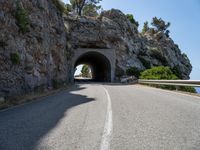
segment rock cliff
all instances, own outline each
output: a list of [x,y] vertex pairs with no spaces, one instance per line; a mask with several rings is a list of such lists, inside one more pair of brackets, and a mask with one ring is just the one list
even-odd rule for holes
[[131,23],[121,11],[113,9],[112,10],[103,12],[98,18],[84,17],[80,17],[71,15],[63,16],[61,14],[54,5],[51,0],[22,0],[18,1],[14,0],[1,0],[0,3],[0,96],[6,96],[17,95],[32,91],[40,87],[45,88],[54,86],[55,84],[64,83],[69,83],[71,73],[70,73],[72,65],[70,61],[76,48],[111,48],[116,50],[117,61],[116,66],[116,76],[118,77],[124,74],[125,70],[129,67],[137,67],[140,71],[150,67],[163,65],[178,69],[183,79],[188,79],[191,71],[192,67],[186,55],[182,53],[176,44],[174,44],[173,40],[167,37],[161,32],[151,35],[149,32],[144,35],[139,33],[136,26]]
[[[0,95],[6,96],[13,95],[18,95],[26,92],[33,91],[36,87],[40,87],[45,86],[45,87],[52,86],[52,83],[67,81],[67,70],[66,47],[66,34],[64,29],[64,25],[63,21],[62,16],[56,8],[50,1],[46,0],[22,0],[18,1],[14,0],[1,0],[0,3]],[[26,26],[26,31],[20,29],[25,29]]]
[[192,69],[190,62],[186,55],[181,53],[181,51],[171,38],[167,37],[164,33],[160,32],[152,35],[149,32],[144,35],[139,33],[136,26],[130,22],[127,18],[122,12],[118,10],[112,9],[113,10],[103,12],[100,16],[96,18],[67,16],[64,17],[66,30],[69,37],[69,40],[73,49],[78,47],[85,48],[111,48],[116,50],[117,59],[116,74],[118,76],[122,75],[128,67],[135,67],[142,70],[155,66],[162,66],[160,65],[169,66],[179,71],[181,79],[189,79],[189,75]]

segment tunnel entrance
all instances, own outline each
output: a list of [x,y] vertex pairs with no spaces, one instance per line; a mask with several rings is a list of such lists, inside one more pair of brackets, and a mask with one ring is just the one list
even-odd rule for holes
[[78,65],[75,69],[74,72],[75,70],[74,76],[74,80],[77,81],[84,81],[82,82],[92,81],[93,77],[92,76],[91,67],[89,65],[85,64],[80,64],[82,65]]
[[74,76],[76,67],[81,64],[85,64],[89,66],[90,66],[91,69],[92,81],[99,82],[113,82],[115,81],[115,77],[116,59],[116,53],[114,49],[110,49],[92,48],[78,48],[73,50],[72,64],[72,68],[70,72],[70,80],[73,84],[74,80]]
[[91,77],[92,77],[91,81],[98,82],[111,82],[111,64],[107,57],[102,54],[98,52],[90,51],[92,52],[87,52],[79,56],[76,61],[74,66],[74,70],[77,70],[75,69],[78,65],[83,64],[90,66],[91,72]]

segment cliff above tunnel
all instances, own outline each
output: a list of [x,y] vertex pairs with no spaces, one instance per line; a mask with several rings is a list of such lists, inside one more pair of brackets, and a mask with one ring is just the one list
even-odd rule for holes
[[143,34],[139,33],[136,25],[132,24],[127,18],[125,14],[118,10],[114,9],[102,12],[100,16],[95,18],[89,17],[81,17],[70,15],[64,17],[65,24],[66,30],[68,37],[69,49],[74,53],[76,48],[85,48],[112,49],[116,49],[116,77],[122,76],[125,72],[127,68],[131,67],[135,67],[142,71],[143,70],[150,68],[154,66],[169,66],[170,68],[178,70],[180,74],[180,78],[185,79],[189,79],[189,77],[192,67],[189,60],[186,55],[182,53],[177,44],[175,44],[171,38],[166,36],[163,32],[158,32],[153,35],[149,33]]

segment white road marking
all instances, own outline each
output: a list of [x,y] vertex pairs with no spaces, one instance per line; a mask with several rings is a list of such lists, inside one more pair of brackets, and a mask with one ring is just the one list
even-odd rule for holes
[[147,88],[154,89],[159,91],[163,91],[167,93],[171,93],[184,96],[188,96],[188,97],[200,99],[200,97],[199,96],[191,95],[190,95],[186,93],[181,93],[181,91],[172,91],[164,89],[154,88],[156,87],[151,87],[143,85],[138,85],[136,86],[141,86]]
[[101,142],[100,149],[101,150],[109,150],[110,148],[110,144],[111,136],[113,128],[112,116],[112,112],[111,99],[108,92],[106,88],[103,87],[106,94],[108,103],[107,106],[107,111],[106,118],[105,122],[104,129]]

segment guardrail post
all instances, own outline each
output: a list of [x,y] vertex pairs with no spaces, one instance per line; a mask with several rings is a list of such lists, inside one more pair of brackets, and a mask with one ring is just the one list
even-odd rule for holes
[[177,92],[178,91],[179,91],[180,86],[179,88],[179,86],[175,86]]

